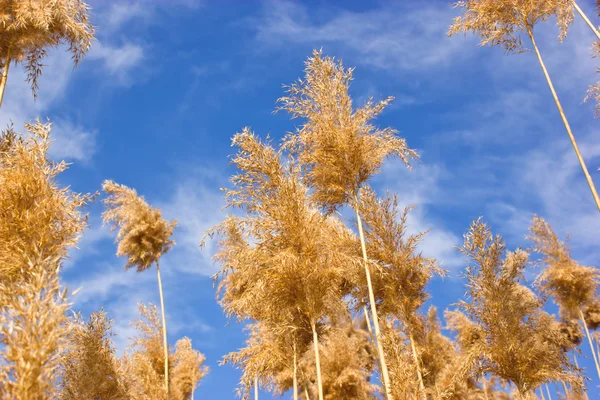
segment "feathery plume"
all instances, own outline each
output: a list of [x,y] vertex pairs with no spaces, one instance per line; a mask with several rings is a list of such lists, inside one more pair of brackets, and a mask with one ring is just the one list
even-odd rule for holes
[[82,316],[79,312],[69,321],[70,329],[67,345],[61,355],[61,363],[62,375],[60,400],[90,400],[97,399],[128,400],[124,379],[119,368],[111,338],[113,321],[108,318],[105,312],[102,310],[92,313],[88,322],[84,321]]
[[0,134],[0,209],[0,282],[6,284],[25,281],[32,277],[28,269],[30,257],[34,254],[40,253],[42,258],[65,258],[68,248],[75,246],[87,224],[87,215],[80,210],[93,199],[93,195],[71,192],[68,187],[60,187],[57,183],[58,176],[68,168],[66,162],[54,163],[47,157],[50,144],[51,124],[37,121],[33,124],[26,124],[28,135],[18,135],[11,126]]
[[10,63],[23,63],[27,72],[27,80],[30,84],[34,97],[37,97],[37,91],[39,87],[38,80],[42,73],[43,66],[42,61],[46,55],[48,47],[55,47],[61,44],[66,44],[76,66],[90,48],[91,42],[94,38],[94,29],[89,20],[89,6],[83,0],[12,0],[0,2],[0,56],[2,60],[3,70],[0,86],[0,106],[2,101]]

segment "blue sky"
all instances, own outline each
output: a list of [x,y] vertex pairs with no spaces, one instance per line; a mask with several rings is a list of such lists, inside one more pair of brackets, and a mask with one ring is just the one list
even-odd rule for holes
[[[80,192],[100,190],[102,180],[109,179],[134,187],[153,205],[160,207],[168,218],[179,219],[175,246],[162,263],[170,343],[185,335],[206,355],[211,371],[197,391],[197,398],[233,399],[239,373],[229,366],[218,367],[221,356],[244,345],[242,326],[227,321],[218,305],[210,276],[219,268],[211,262],[212,243],[203,252],[198,247],[204,231],[224,218],[220,188],[228,185],[231,136],[248,125],[259,135],[279,138],[295,126],[286,113],[273,114],[276,99],[284,94],[282,87],[302,76],[305,60],[316,47],[356,68],[351,91],[356,102],[393,95],[397,100],[378,120],[378,125],[394,127],[422,157],[411,173],[392,159],[372,182],[376,189],[397,192],[402,204],[416,206],[409,220],[413,231],[431,230],[422,244],[424,254],[437,258],[450,273],[448,278],[431,282],[432,303],[443,309],[460,299],[466,289],[458,274],[466,265],[455,249],[472,220],[482,215],[496,233],[501,233],[511,248],[528,245],[523,239],[534,212],[548,220],[562,237],[570,232],[574,255],[583,264],[598,265],[600,220],[534,53],[507,56],[501,48],[480,48],[473,36],[446,38],[447,27],[457,12],[445,1],[295,1],[121,0],[108,2],[91,0],[93,24],[97,26],[97,37],[88,56],[74,71],[68,54],[61,49],[50,51],[35,103],[20,68],[12,68],[0,117],[2,127],[12,121],[20,131],[24,122],[39,117],[54,122],[52,156],[73,163],[60,180]],[[89,207],[91,225],[63,271],[63,280],[72,288],[83,288],[73,299],[76,308],[86,315],[102,306],[115,321],[116,343],[121,352],[133,330],[128,323],[137,317],[137,302],[159,303],[155,273],[151,270],[138,274],[123,269],[125,261],[114,257],[113,237],[100,223],[101,205]],[[559,45],[553,21],[537,27],[539,46],[592,175],[600,185],[600,141],[592,103],[582,103],[587,87],[600,78],[595,71],[599,63],[591,57],[592,33],[577,16],[565,42]],[[581,0],[580,4],[596,22],[592,0]],[[583,360],[590,377],[594,376],[590,360]]]

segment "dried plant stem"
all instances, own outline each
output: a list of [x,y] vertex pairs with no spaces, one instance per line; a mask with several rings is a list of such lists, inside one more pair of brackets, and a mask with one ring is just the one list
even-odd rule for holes
[[489,400],[489,398],[487,392],[487,382],[485,378],[485,376],[483,376],[482,385],[482,387],[484,395],[485,400]]
[[541,386],[540,389],[541,400],[546,400],[544,394],[543,388]]
[[566,385],[565,381],[561,380],[561,384],[562,384],[565,395],[565,399],[569,400],[568,399],[569,395],[568,389]]
[[164,302],[163,291],[162,286],[162,282],[158,259],[156,262],[159,291],[161,306],[162,319],[163,335],[164,359],[165,371],[165,387],[168,396],[169,393],[169,375],[168,366],[169,360],[167,336],[166,320]]
[[310,399],[307,387],[305,385],[304,389],[306,400],[310,400]]
[[298,389],[297,370],[297,359],[296,344],[294,340],[293,349],[293,398],[294,400],[298,400]]
[[[368,315],[368,311],[366,306],[363,306],[363,311],[368,330],[369,336],[373,344],[375,345],[376,341]],[[377,357],[376,360],[379,371],[381,371],[381,365],[379,357]]]
[[583,313],[580,308],[580,311],[579,309],[581,321],[585,330],[586,334],[589,343],[590,349],[595,363],[596,369],[599,377],[600,379],[600,366],[592,341]]
[[409,333],[409,338],[412,350],[414,360],[419,384],[420,391],[421,391],[423,395],[425,389],[422,377],[419,359],[413,337],[412,333],[413,332]]
[[257,400],[259,399],[258,390],[258,379],[255,375],[254,380],[254,396],[255,400]]
[[528,34],[535,50],[539,62],[543,71],[549,87],[551,91],[557,107],[562,119],[574,149],[591,191],[598,209],[600,212],[600,200],[593,181],[589,173],[584,160],[580,153],[579,149],[561,104],[559,100],[551,79],[542,58],[534,38],[533,31],[529,29]]
[[321,372],[320,361],[319,350],[318,345],[319,345],[317,332],[316,329],[316,325],[314,321],[311,321],[311,325],[313,336],[313,344],[315,355],[315,362],[316,366],[317,378],[318,392],[319,400],[323,400],[324,396],[323,395],[322,381]]
[[2,75],[0,81],[0,107],[1,107],[5,90],[6,86],[8,73],[11,60],[10,47],[7,52],[7,54],[4,61],[4,65]]
[[358,197],[355,195],[355,209],[363,256],[367,283],[369,294],[369,300],[372,316],[373,324],[375,332],[375,340],[378,352],[385,391],[387,400],[393,400],[388,372],[382,345],[380,342],[380,330],[374,295],[371,280],[366,249],[364,234],[361,218],[358,209]]
[[591,22],[584,12],[580,8],[575,0],[572,1],[574,7],[583,19],[593,32],[600,41],[600,33],[597,29]]
[[545,386],[548,397],[548,400],[552,400],[551,394],[549,388],[547,384]]

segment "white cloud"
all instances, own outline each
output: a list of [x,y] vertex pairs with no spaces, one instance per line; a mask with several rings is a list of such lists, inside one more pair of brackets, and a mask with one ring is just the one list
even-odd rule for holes
[[319,11],[319,18],[314,17],[306,5],[289,1],[268,1],[265,7],[265,13],[262,20],[256,24],[257,40],[266,48],[284,46],[289,43],[309,44],[317,48],[329,43],[334,43],[356,53],[360,63],[390,70],[422,71],[422,69],[452,62],[457,57],[466,57],[472,52],[467,44],[460,41],[449,41],[446,37],[448,26],[456,12],[453,8],[432,4],[406,5],[402,6],[392,5],[361,12],[342,10],[332,11],[323,7]]
[[88,163],[96,151],[96,132],[88,130],[78,125],[67,119],[56,119],[53,123],[52,134],[53,142],[49,149],[49,155],[56,160],[77,160],[84,164]]
[[123,85],[130,84],[132,77],[131,75],[132,71],[139,67],[144,59],[144,48],[140,45],[128,42],[121,45],[111,45],[97,40],[93,45],[87,57],[91,60],[97,60],[101,61],[107,74],[117,79],[116,83]]
[[218,266],[214,264],[211,258],[214,251],[214,240],[207,240],[204,248],[200,249],[200,244],[206,231],[223,220],[226,214],[222,209],[224,202],[223,194],[217,189],[221,186],[216,182],[223,182],[223,178],[208,176],[206,171],[197,175],[193,174],[177,184],[170,199],[159,205],[166,218],[178,220],[178,224],[175,234],[176,244],[166,258],[165,262],[177,270],[189,273],[209,276],[217,272]]

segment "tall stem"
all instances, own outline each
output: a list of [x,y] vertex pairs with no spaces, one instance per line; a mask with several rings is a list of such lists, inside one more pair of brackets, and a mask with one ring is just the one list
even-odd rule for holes
[[297,362],[296,343],[294,339],[293,350],[293,398],[294,400],[298,400],[298,389],[297,370]]
[[560,114],[569,137],[589,186],[598,209],[600,212],[600,200],[593,181],[589,173],[584,160],[581,155],[576,141],[557,95],[555,89],[535,41],[533,31],[529,29],[528,33],[536,53],[537,57],[545,76],[548,85],[551,91],[558,110]]
[[419,359],[414,341],[413,336],[411,331],[409,334],[409,338],[412,350],[414,360],[418,379],[419,383],[419,385],[422,395],[424,395],[424,391],[425,389],[422,377]]
[[163,292],[161,276],[160,272],[159,263],[157,259],[156,263],[160,300],[161,304],[163,335],[164,358],[165,382],[165,386],[168,397],[169,391],[169,375],[168,366],[169,362],[168,357],[168,349],[167,334],[166,321]]
[[390,381],[382,345],[380,339],[381,337],[379,323],[371,280],[366,249],[364,234],[358,206],[359,205],[358,196],[355,195],[355,210],[357,218],[358,228],[360,237],[366,277],[369,295],[369,300],[372,316],[373,324],[375,332],[376,344],[380,361],[381,371],[387,400],[394,400],[391,391]]
[[581,309],[579,310],[580,314],[581,321],[584,327],[589,344],[590,348],[599,378],[600,378],[600,366],[592,341],[582,310]]
[[307,387],[306,386],[304,387],[305,397],[306,399],[304,400],[310,400],[310,399]]
[[259,399],[258,388],[258,379],[256,375],[254,378],[254,396],[255,400],[257,400]]
[[568,400],[569,396],[569,392],[566,384],[565,381],[561,380],[561,384],[562,384],[565,395],[565,399],[567,399]]
[[485,376],[483,376],[482,381],[482,387],[484,395],[485,400],[489,400],[487,386],[487,382]]
[[316,369],[317,375],[318,395],[319,400],[323,400],[323,395],[322,380],[321,375],[320,360],[318,344],[319,344],[318,339],[318,335],[317,335],[315,322],[311,320],[311,325],[313,336],[313,341],[315,356]]
[[4,61],[4,65],[2,75],[0,79],[0,107],[1,107],[5,90],[9,68],[11,60],[10,47],[7,51],[7,54]]
[[547,384],[545,386],[547,392],[548,398],[550,400],[552,400],[551,394],[549,388]]
[[541,400],[546,400],[544,394],[543,387],[540,387],[540,394]]
[[593,32],[600,41],[600,33],[597,29],[591,22],[586,15],[580,8],[575,0],[572,1],[574,7],[583,19]]

